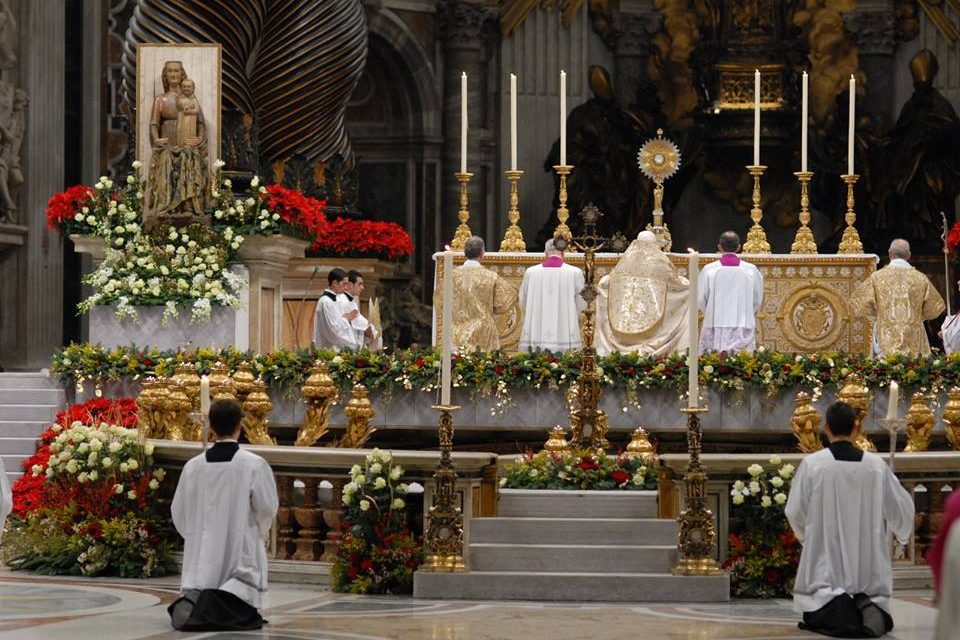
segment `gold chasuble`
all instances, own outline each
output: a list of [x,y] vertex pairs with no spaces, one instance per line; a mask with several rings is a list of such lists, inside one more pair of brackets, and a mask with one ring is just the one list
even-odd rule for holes
[[643,355],[655,356],[671,354],[686,347],[686,326],[688,281],[679,275],[668,257],[660,250],[655,235],[644,230],[631,244],[611,273],[601,279],[598,289],[596,330],[594,344],[599,356],[615,352],[637,352]]
[[508,313],[518,302],[518,293],[516,288],[494,272],[472,261],[468,262],[453,270],[454,307],[453,312],[453,345],[458,351],[495,350],[500,348],[499,336],[495,316]]
[[855,315],[869,317],[874,321],[873,350],[875,355],[882,356],[893,354],[918,355],[930,355],[930,348],[923,322],[937,317],[944,311],[945,305],[942,297],[925,275],[901,259],[894,259],[891,264],[874,273],[864,282],[859,285],[853,295],[852,306]]

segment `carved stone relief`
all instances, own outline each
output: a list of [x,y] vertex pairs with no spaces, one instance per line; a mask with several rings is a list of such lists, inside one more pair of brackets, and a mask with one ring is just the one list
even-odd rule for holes
[[0,222],[14,223],[18,221],[18,197],[24,178],[21,168],[21,149],[25,128],[26,110],[29,100],[25,91],[17,87],[10,76],[17,62],[17,24],[14,16],[5,0],[0,0]]

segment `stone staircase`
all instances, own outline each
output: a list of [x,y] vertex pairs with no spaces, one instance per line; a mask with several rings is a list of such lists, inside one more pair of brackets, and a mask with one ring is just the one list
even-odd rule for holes
[[13,481],[22,474],[21,461],[34,453],[37,439],[52,423],[56,413],[65,407],[65,393],[61,386],[43,373],[0,373],[0,454],[9,480]]
[[497,518],[473,518],[466,551],[469,573],[415,573],[414,595],[421,598],[556,601],[631,602],[723,602],[729,600],[729,576],[679,577],[670,573],[677,560],[677,522],[657,518],[657,498],[655,492],[502,491]]

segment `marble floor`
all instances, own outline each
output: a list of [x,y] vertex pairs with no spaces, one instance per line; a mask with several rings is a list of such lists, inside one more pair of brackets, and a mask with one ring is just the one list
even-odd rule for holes
[[[321,587],[272,584],[264,615],[271,623],[260,632],[183,634],[171,630],[165,608],[176,596],[177,579],[139,580],[46,578],[0,570],[0,639],[125,640],[191,638],[298,640],[499,640],[548,638],[552,640],[621,640],[626,638],[704,640],[781,640],[819,637],[796,630],[797,617],[787,601],[737,601],[723,605],[625,605],[495,602],[426,601],[403,597],[369,597],[335,594]],[[928,591],[898,592],[892,608],[897,627],[890,637],[901,640],[927,640],[932,637],[936,614]]]

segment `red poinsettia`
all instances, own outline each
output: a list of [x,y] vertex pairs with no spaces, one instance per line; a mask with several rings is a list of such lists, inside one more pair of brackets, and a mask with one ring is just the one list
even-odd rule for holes
[[413,245],[409,235],[400,225],[392,222],[361,220],[354,220],[340,217],[331,222],[323,234],[317,240],[313,249],[340,255],[378,255],[391,259],[405,257],[413,254]]
[[953,252],[960,244],[960,221],[957,221],[950,229],[947,235],[946,242],[947,250]]
[[303,231],[307,238],[316,242],[328,225],[325,214],[326,202],[305,195],[300,191],[286,188],[278,184],[273,184],[266,187],[266,192],[261,195],[270,211],[279,214],[284,222]]
[[81,211],[82,207],[88,205],[92,199],[93,189],[84,185],[75,185],[55,195],[49,199],[46,211],[48,228],[60,229],[65,225],[73,222],[77,213]]

